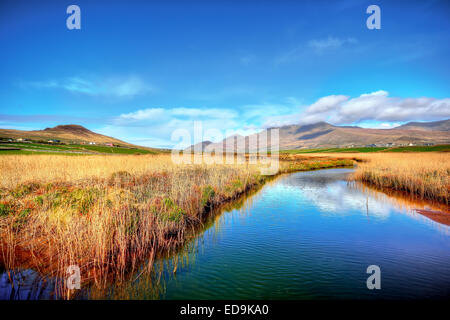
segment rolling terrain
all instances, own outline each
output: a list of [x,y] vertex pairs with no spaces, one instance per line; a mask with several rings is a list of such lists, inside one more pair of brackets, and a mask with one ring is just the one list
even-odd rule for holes
[[450,120],[430,122],[414,122],[390,129],[372,129],[348,126],[337,126],[324,122],[306,125],[294,125],[284,126],[277,128],[270,128],[265,131],[245,137],[237,135],[229,137],[221,142],[215,143],[203,143],[203,151],[219,151],[224,149],[229,152],[233,152],[254,151],[264,149],[258,142],[265,140],[264,136],[273,129],[279,129],[280,150],[289,150],[323,148],[381,147],[390,147],[414,145],[433,145],[450,144]]
[[41,130],[26,131],[7,129],[0,129],[0,138],[10,138],[15,139],[24,138],[34,140],[43,140],[56,139],[66,143],[87,143],[94,142],[97,144],[109,143],[126,146],[133,146],[128,143],[115,138],[114,138],[96,133],[82,126],[72,124],[70,125],[59,125],[52,128],[48,128]]
[[[123,141],[115,138],[96,133],[82,126],[81,125],[59,125],[55,127],[42,130],[27,131],[7,129],[0,129],[0,154],[24,154],[47,153],[88,154],[144,154],[168,151],[167,150],[138,146]],[[48,143],[51,139],[55,143]]]

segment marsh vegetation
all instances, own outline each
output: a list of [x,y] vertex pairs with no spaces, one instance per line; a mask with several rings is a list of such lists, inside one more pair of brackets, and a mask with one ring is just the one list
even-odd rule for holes
[[[0,185],[0,261],[6,270],[29,268],[43,274],[63,278],[68,265],[79,265],[84,275],[83,282],[103,288],[111,281],[121,281],[138,268],[143,260],[152,262],[157,253],[174,251],[186,242],[190,232],[203,223],[210,210],[264,184],[270,177],[260,175],[260,165],[245,163],[239,164],[201,164],[177,165],[172,163],[169,154],[155,155],[86,156],[80,157],[57,155],[0,156],[0,170],[2,177]],[[450,164],[446,153],[400,154],[321,154],[306,155],[280,154],[280,173],[286,173],[327,168],[352,166],[358,160],[358,168],[351,179],[367,182],[378,187],[404,191],[418,197],[448,203]],[[72,292],[63,292],[62,297],[70,297]]]

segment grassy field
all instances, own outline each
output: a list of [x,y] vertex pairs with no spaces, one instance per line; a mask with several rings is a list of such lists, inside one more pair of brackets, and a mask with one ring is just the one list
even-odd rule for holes
[[427,199],[443,203],[449,206],[450,196],[450,156],[446,153],[421,153],[403,153],[375,154],[362,158],[366,160],[358,165],[358,169],[353,176],[354,179],[371,184],[380,189],[390,189],[404,192],[420,199]]
[[[122,155],[114,157],[106,155],[89,155],[81,157],[73,157],[62,155],[17,156],[11,155],[0,157],[0,242],[0,261],[8,269],[19,267],[32,268],[46,274],[63,275],[67,265],[76,264],[81,267],[85,280],[100,285],[111,277],[120,277],[137,266],[138,262],[153,256],[156,252],[170,250],[183,243],[189,230],[201,223],[208,209],[237,198],[246,191],[257,188],[266,182],[267,177],[259,175],[259,165],[240,164],[228,165],[217,164],[177,165],[172,163],[169,155]],[[323,158],[305,158],[291,155],[282,159],[280,173],[287,172],[351,165],[354,161]]]
[[[28,143],[14,142],[0,142],[0,153],[1,155],[5,154],[14,154],[18,155],[22,154],[26,155],[35,154],[100,154],[104,153],[107,154],[155,154],[159,151],[140,148],[118,147],[113,147],[98,145],[83,145],[71,144],[72,145],[61,144]],[[1,150],[2,149],[7,149],[11,148],[12,150]],[[12,149],[21,149],[19,150],[14,150]]]
[[363,153],[370,152],[375,152],[382,151],[388,148],[384,147],[361,147],[359,148],[331,148],[309,149],[286,150],[281,151],[281,153],[296,154],[322,153],[344,153],[365,152]]
[[287,150],[281,151],[281,153],[294,154],[324,153],[361,153],[384,152],[450,152],[450,145],[437,145],[435,146],[413,146],[391,147],[369,147],[347,148],[329,148],[313,149],[309,149]]
[[411,146],[399,147],[395,147],[385,150],[387,152],[450,152],[450,145],[438,145],[434,146]]

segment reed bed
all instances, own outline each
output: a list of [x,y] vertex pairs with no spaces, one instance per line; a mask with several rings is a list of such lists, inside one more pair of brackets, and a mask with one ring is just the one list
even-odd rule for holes
[[440,202],[448,205],[450,198],[449,194],[450,190],[450,155],[447,153],[407,153],[399,154],[385,153],[366,155],[362,157],[365,161],[359,164],[357,170],[354,174],[353,179],[369,183],[379,188],[385,188],[405,192],[421,199],[426,199]]
[[445,152],[439,152],[413,153],[415,152],[401,153],[378,152],[376,153],[344,153],[316,154],[308,155],[309,158],[324,157],[333,157],[339,159],[352,159],[358,161],[358,165],[356,170],[351,179],[364,182],[380,189],[398,191],[407,194],[412,197],[423,200],[430,200],[449,205],[450,197],[450,154]]
[[[77,265],[82,269],[82,281],[103,289],[113,278],[115,282],[123,280],[145,260],[150,268],[157,252],[169,252],[186,242],[191,231],[201,224],[209,209],[234,199],[249,190],[258,188],[269,178],[260,174],[260,165],[247,162],[236,164],[174,164],[169,155],[74,156],[52,155],[0,156],[0,264],[7,269],[22,268],[31,268],[47,276],[64,279],[68,265]],[[280,155],[280,173],[346,166],[352,166],[355,160],[359,162],[352,179],[365,182],[383,189],[387,188],[407,193],[421,199],[435,200],[448,205],[450,185],[450,157],[445,153],[400,153]],[[59,297],[71,297],[72,292],[62,292]]]
[[[268,179],[259,173],[259,165],[241,164],[173,164],[169,155],[159,155],[87,156],[77,157],[54,155],[0,156],[0,262],[6,269],[23,268],[32,268],[43,274],[64,280],[67,266],[78,265],[82,272],[84,282],[103,288],[113,278],[118,282],[128,273],[136,269],[143,260],[152,261],[158,252],[171,250],[184,243],[190,230],[202,223],[203,218],[210,208],[236,198],[240,195],[263,184]],[[349,161],[296,157],[282,160],[280,173],[353,164]],[[62,292],[59,296],[70,297],[70,293]]]

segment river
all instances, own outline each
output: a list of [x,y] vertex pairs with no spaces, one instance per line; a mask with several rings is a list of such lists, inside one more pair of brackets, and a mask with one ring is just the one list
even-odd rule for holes
[[[202,230],[182,249],[168,257],[159,259],[156,264],[162,268],[161,279],[155,291],[155,280],[150,284],[137,273],[123,291],[112,286],[109,297],[124,298],[195,299],[399,299],[448,298],[450,294],[450,227],[418,213],[415,209],[430,209],[427,204],[419,205],[348,182],[346,178],[353,169],[330,169],[318,171],[300,172],[281,176],[268,183],[260,190],[240,200],[233,209],[224,209],[219,213],[213,214]],[[368,290],[366,281],[370,275],[366,272],[369,265],[379,266],[381,273],[381,289]],[[4,274],[0,281],[0,299],[12,297]],[[44,297],[38,294],[36,290],[24,285],[25,298]],[[177,264],[176,274],[172,271]]]

